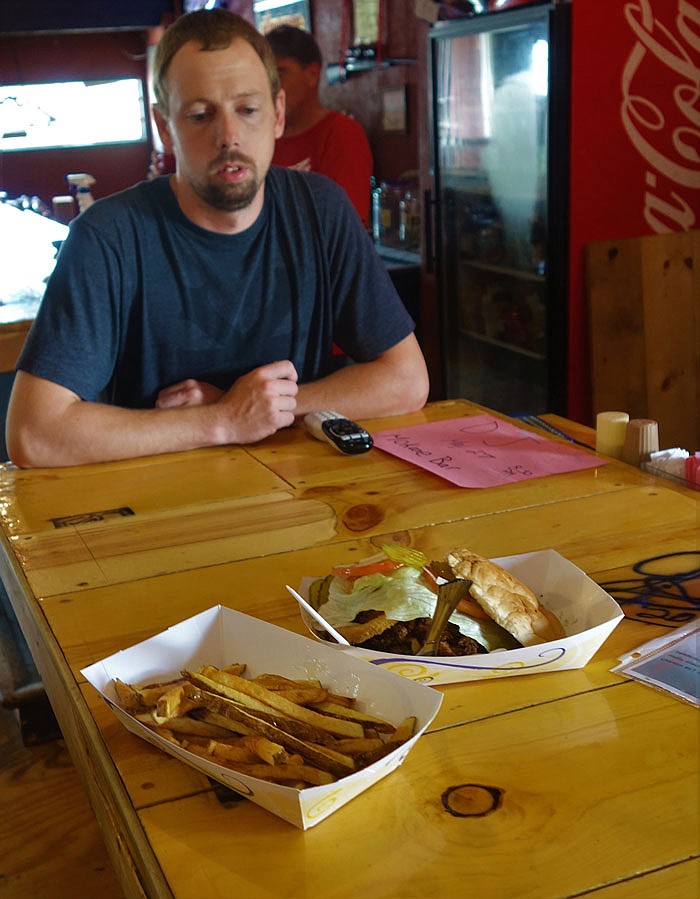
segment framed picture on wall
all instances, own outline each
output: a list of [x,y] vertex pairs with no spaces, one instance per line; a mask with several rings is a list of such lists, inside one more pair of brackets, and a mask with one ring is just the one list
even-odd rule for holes
[[311,21],[309,5],[309,0],[263,0],[254,0],[253,6],[255,25],[259,32],[265,34],[273,28],[282,25],[291,25],[311,33]]
[[386,132],[396,132],[407,133],[407,89],[405,85],[400,87],[384,90],[382,93],[382,129]]

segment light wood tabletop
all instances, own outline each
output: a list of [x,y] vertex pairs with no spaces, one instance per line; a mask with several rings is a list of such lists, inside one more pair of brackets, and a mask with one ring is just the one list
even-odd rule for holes
[[[1,573],[127,895],[185,899],[245,897],[412,897],[447,896],[630,899],[694,899],[699,888],[698,713],[691,705],[611,672],[621,655],[665,632],[699,605],[700,583],[685,585],[691,601],[622,602],[626,615],[585,668],[442,686],[442,709],[400,768],[308,831],[299,830],[260,807],[214,786],[204,775],[126,731],[81,673],[82,668],[220,603],[301,634],[308,634],[285,584],[328,571],[337,562],[369,556],[388,540],[421,548],[432,559],[459,545],[493,558],[552,547],[600,584],[644,579],[644,559],[669,580],[700,553],[698,495],[615,460],[582,470],[483,489],[463,489],[375,448],[359,458],[344,456],[295,427],[253,446],[217,448],[85,467],[27,471],[0,466]],[[484,408],[459,400],[434,403],[412,415],[362,422],[372,431],[482,413]],[[551,421],[583,443],[594,440],[592,431],[554,417]]]

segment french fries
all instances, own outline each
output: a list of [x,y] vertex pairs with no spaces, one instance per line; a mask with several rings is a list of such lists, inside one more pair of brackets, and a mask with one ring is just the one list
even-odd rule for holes
[[332,693],[316,680],[294,680],[274,674],[263,674],[255,678],[245,677],[245,663],[237,663],[222,668],[204,666],[198,671],[182,671],[180,679],[137,687],[115,679],[114,686],[120,706],[165,739],[201,758],[250,776],[300,789],[328,784],[363,768],[393,751],[415,733],[416,718],[407,718],[397,726],[355,708],[355,699]]

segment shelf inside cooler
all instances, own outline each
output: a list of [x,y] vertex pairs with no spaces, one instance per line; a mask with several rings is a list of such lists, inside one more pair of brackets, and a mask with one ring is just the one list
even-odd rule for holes
[[535,283],[546,284],[547,280],[545,276],[532,271],[505,266],[497,263],[491,263],[469,258],[461,253],[460,258],[463,265],[476,270],[493,273],[502,276]]
[[537,360],[545,360],[545,354],[537,352],[515,344],[495,338],[490,337],[486,335],[472,330],[464,329],[460,329],[460,335],[463,337],[468,337],[483,343]]

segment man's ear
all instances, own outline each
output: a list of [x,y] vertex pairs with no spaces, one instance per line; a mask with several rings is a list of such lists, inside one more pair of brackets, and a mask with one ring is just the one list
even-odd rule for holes
[[317,89],[321,78],[321,67],[316,61],[308,64],[305,68],[307,75],[307,79],[310,85]]
[[168,122],[164,115],[160,111],[155,103],[152,107],[152,112],[157,129],[165,151],[169,155],[173,155],[173,143]]

